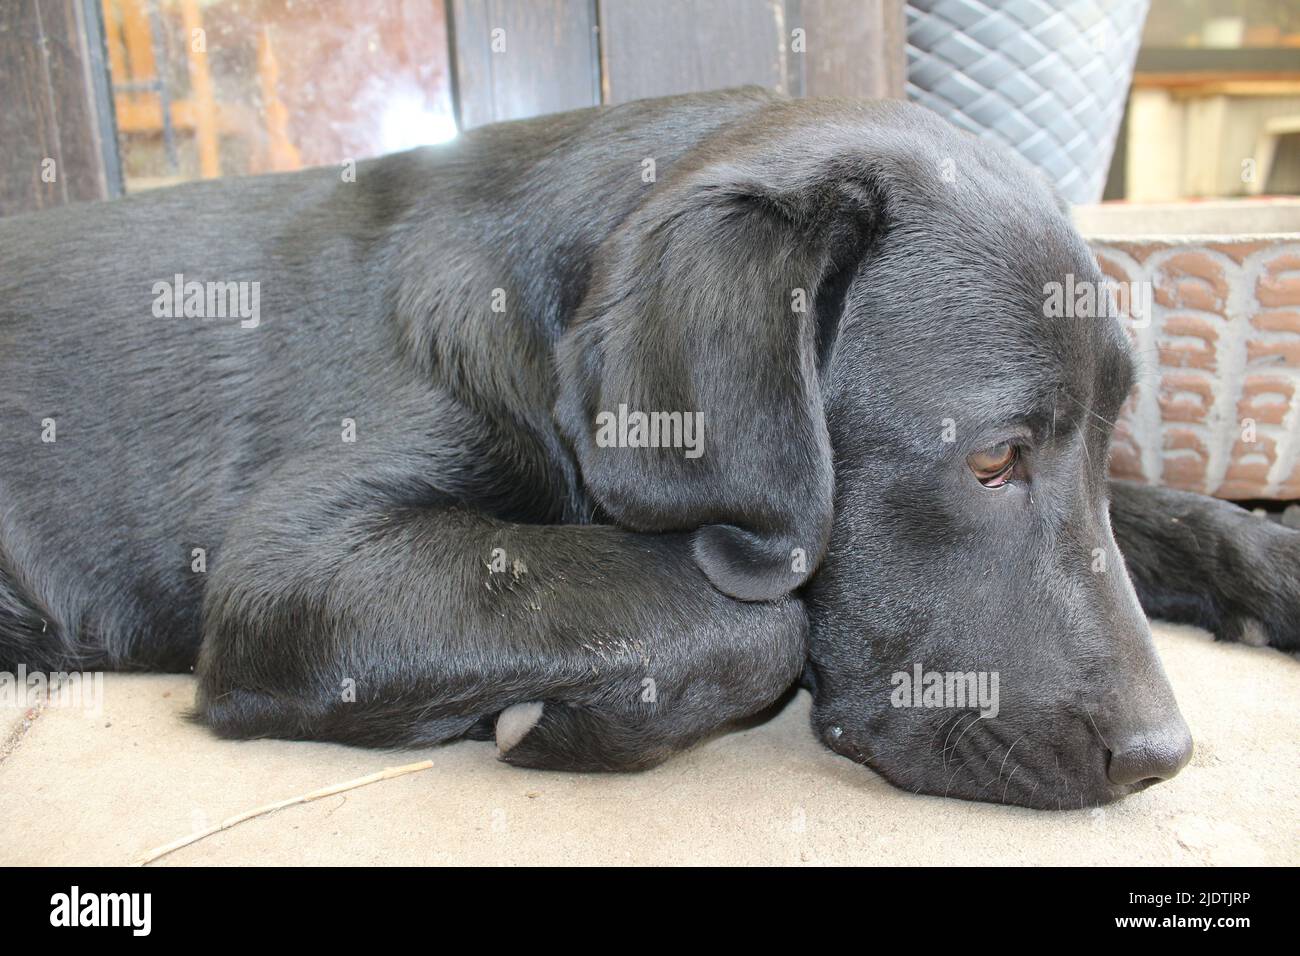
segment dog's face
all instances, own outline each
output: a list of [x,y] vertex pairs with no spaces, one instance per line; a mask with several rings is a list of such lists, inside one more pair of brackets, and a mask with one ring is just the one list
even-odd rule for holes
[[1151,645],[1149,631],[1108,526],[1106,467],[1112,425],[1133,381],[1132,362],[1118,321],[1093,309],[1072,317],[1045,316],[1049,288],[1102,289],[1102,277],[1086,247],[1057,210],[1002,196],[998,205],[1011,221],[973,231],[943,213],[890,234],[851,285],[825,377],[826,411],[835,459],[835,512],[828,556],[805,592],[813,626],[809,678],[815,694],[815,728],[831,749],[873,766],[901,788],[1040,807],[1078,807],[1108,801],[1177,772],[1189,755],[1189,738]]
[[[748,601],[802,595],[811,620],[808,672],[817,732],[830,747],[917,791],[1051,808],[1096,805],[1170,776],[1187,760],[1191,745],[1108,525],[1106,462],[1112,423],[1133,382],[1133,368],[1119,323],[1096,304],[1073,317],[1050,317],[1048,288],[1101,290],[1096,263],[1048,188],[1020,160],[964,137],[921,109],[900,105],[814,106],[777,105],[677,171],[605,246],[574,332],[562,347],[560,419],[578,454],[587,487],[612,520],[643,530],[694,530],[695,561],[719,590]],[[624,404],[633,409],[700,410],[706,427],[705,453],[692,461],[663,448],[635,457],[594,446],[587,425],[597,413]]]

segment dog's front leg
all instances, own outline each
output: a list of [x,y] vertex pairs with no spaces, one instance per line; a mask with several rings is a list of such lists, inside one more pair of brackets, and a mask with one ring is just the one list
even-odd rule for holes
[[449,503],[414,506],[372,474],[290,482],[257,497],[232,527],[214,563],[206,600],[198,705],[201,716],[221,735],[329,739],[364,745],[399,746],[496,733],[505,760],[518,765],[579,770],[636,769],[652,765],[724,725],[771,704],[797,679],[805,656],[806,624],[802,602],[747,603],[730,599],[712,587],[692,559],[687,535],[641,535],[605,526],[510,524]]
[[1221,639],[1263,644],[1294,651],[1300,648],[1300,532],[1255,515],[1235,505],[1205,496],[1122,481],[1111,481],[1111,526],[1143,607],[1150,616],[1205,627]]

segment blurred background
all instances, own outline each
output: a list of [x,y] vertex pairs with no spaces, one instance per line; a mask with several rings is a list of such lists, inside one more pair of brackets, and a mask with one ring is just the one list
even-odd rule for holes
[[[1280,0],[902,0],[295,0],[5,0],[0,4],[1,214],[79,199],[104,198],[192,179],[286,170],[365,157],[446,139],[481,123],[669,93],[755,83],[797,95],[906,96],[931,106],[970,129],[1006,140],[1044,168],[1070,198],[1156,200],[1300,192],[1300,1]],[[49,182],[48,157],[65,175]],[[1242,159],[1256,160],[1243,176]]]

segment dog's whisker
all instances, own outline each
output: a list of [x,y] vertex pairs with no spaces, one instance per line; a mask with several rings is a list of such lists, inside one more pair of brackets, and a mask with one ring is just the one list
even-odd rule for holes
[[[949,743],[953,732],[961,722],[962,718],[967,715],[963,713],[958,713],[951,721],[941,752],[941,758],[945,771],[947,768]],[[949,723],[945,720],[945,724]]]
[[970,722],[958,737],[952,748],[952,752],[955,753],[956,749],[960,744],[963,737],[984,718],[980,715],[976,715],[974,719]]
[[1112,749],[1102,734],[1097,726],[1090,709],[1085,707],[1085,712],[1087,715],[1092,728],[1099,740],[1109,753]]
[[1008,749],[998,773],[998,779],[1000,779],[1007,760],[1016,746],[1028,735],[1028,731],[1025,731]]
[[1077,405],[1090,415],[1102,422],[1112,429],[1118,427],[1116,422],[1106,418],[1067,392],[1063,390],[1056,394],[1062,394],[1068,399]]
[[[943,720],[930,737],[931,746],[939,733],[943,731],[945,727],[949,727],[957,722],[963,716],[964,715],[960,712]],[[947,736],[945,739],[945,748],[947,743]],[[951,728],[949,730],[949,738],[951,734]]]

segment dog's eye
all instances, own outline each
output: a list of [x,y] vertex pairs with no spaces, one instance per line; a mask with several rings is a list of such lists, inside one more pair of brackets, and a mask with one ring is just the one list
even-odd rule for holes
[[999,487],[1005,484],[1010,477],[1018,456],[1017,446],[1007,443],[1002,443],[995,446],[972,454],[968,457],[967,462],[972,471],[980,482],[987,487]]

